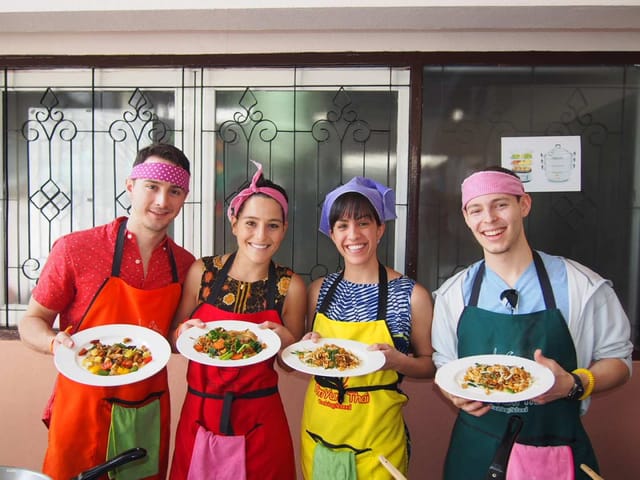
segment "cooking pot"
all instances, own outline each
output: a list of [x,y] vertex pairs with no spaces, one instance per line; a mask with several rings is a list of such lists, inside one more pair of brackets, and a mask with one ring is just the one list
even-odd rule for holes
[[[121,453],[106,462],[79,474],[71,480],[91,480],[96,479],[108,472],[122,465],[145,457],[147,454],[146,450],[142,448],[134,448]],[[51,477],[41,473],[26,469],[8,466],[0,466],[0,480],[51,480]]]
[[551,182],[564,182],[569,180],[572,171],[575,167],[575,154],[564,148],[562,148],[560,144],[556,144],[554,148],[542,156],[542,169],[545,171],[547,179]]

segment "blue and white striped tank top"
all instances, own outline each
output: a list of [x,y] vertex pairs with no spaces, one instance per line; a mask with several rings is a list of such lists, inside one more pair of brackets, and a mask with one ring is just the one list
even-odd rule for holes
[[[339,283],[334,294],[333,299],[327,310],[326,315],[333,320],[360,322],[376,320],[378,293],[378,284],[365,284],[353,283],[343,279]],[[395,349],[407,354],[409,350],[409,339],[411,331],[411,295],[416,282],[408,277],[402,276],[388,282],[387,316],[386,321],[394,341]],[[330,286],[336,279],[338,272],[327,275],[321,286],[317,303],[316,310],[322,303]]]

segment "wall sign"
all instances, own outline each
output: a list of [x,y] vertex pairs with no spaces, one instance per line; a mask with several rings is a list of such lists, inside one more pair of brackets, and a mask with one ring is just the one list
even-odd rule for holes
[[581,151],[580,136],[541,136],[539,137],[502,137],[501,142],[501,165],[517,174],[521,179],[527,192],[581,191]]

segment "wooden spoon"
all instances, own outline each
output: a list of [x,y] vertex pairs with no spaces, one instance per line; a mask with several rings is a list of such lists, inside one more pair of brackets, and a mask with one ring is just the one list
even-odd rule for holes
[[604,479],[588,466],[584,464],[581,464],[580,467],[587,475],[594,480],[604,480]]
[[393,465],[382,455],[379,455],[379,460],[382,465],[389,471],[394,479],[399,480],[407,480],[407,478]]

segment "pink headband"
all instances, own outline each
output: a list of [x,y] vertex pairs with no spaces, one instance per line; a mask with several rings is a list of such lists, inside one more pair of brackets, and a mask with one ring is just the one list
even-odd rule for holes
[[464,180],[461,187],[462,193],[462,208],[464,209],[469,201],[482,195],[499,193],[520,196],[524,195],[525,193],[521,180],[507,173],[495,171],[481,171],[471,175]]
[[268,187],[258,187],[257,183],[259,179],[263,174],[263,168],[261,164],[252,160],[250,160],[258,169],[252,178],[250,185],[238,193],[231,202],[227,211],[227,215],[230,221],[233,216],[237,215],[244,202],[254,194],[261,193],[270,197],[277,201],[283,209],[284,219],[286,220],[288,213],[288,203],[285,197],[281,192],[274,188]]
[[163,181],[178,186],[188,193],[190,176],[189,172],[183,168],[170,163],[158,162],[144,162],[133,167],[129,178],[134,179],[149,179]]

